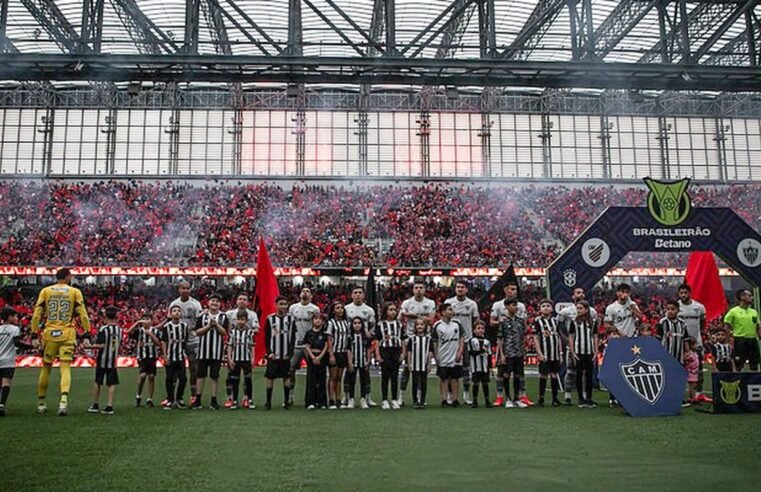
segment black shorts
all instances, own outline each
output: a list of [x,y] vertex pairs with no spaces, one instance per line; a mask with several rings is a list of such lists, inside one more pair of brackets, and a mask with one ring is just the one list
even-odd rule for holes
[[330,365],[330,367],[347,368],[348,366],[348,358],[346,352],[339,352],[334,354],[335,359],[335,363]]
[[540,362],[538,368],[540,375],[545,376],[551,373],[555,373],[556,374],[560,372],[561,362],[556,360],[548,361]]
[[236,375],[241,372],[245,375],[250,375],[252,371],[252,363],[249,361],[234,361],[234,367],[228,371],[228,375],[234,374]]
[[15,372],[15,368],[11,367],[7,368],[0,368],[0,379],[12,379],[14,376]]
[[504,366],[502,366],[502,373],[503,377],[508,377],[511,373],[518,377],[524,377],[524,359],[521,355],[516,357],[507,357],[506,362]]
[[716,367],[718,372],[733,372],[732,369],[732,365],[731,361],[717,361],[716,363]]
[[471,382],[472,384],[483,383],[489,383],[490,379],[490,375],[489,372],[471,372]]
[[105,379],[105,384],[108,386],[118,385],[119,383],[118,373],[116,368],[106,368],[96,367],[95,382],[97,385],[102,386]]
[[267,365],[265,372],[265,378],[270,379],[284,379],[289,377],[290,370],[291,364],[289,359],[271,359],[273,360],[268,360]]
[[197,371],[196,376],[199,378],[204,378],[209,377],[215,380],[219,378],[221,365],[221,360],[199,359],[197,362]]
[[463,374],[463,370],[462,366],[444,367],[437,367],[437,374],[439,378],[443,380],[448,379],[457,379],[461,378]]
[[759,348],[757,339],[753,338],[742,338],[736,337],[734,340],[734,357],[738,367],[747,360],[751,366],[758,365],[759,363]]
[[157,363],[156,358],[147,358],[139,360],[139,371],[141,374],[156,375],[157,371]]

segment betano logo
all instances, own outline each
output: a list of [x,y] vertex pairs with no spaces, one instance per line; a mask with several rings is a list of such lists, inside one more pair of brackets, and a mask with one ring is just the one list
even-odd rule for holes
[[650,191],[647,198],[647,205],[650,213],[655,220],[661,224],[667,226],[675,226],[680,224],[686,220],[690,213],[692,208],[691,198],[686,191],[690,182],[690,178],[686,178],[678,181],[669,182],[653,180],[649,178],[644,178],[644,182],[648,187]]

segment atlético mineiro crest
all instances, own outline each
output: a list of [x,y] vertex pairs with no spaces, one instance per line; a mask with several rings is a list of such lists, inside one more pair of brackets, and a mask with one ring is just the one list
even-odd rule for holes
[[577,281],[577,275],[575,269],[566,269],[563,273],[564,283],[567,287],[571,288],[576,285]]
[[745,257],[752,264],[754,264],[758,258],[759,254],[759,249],[751,245],[749,245],[742,250]]
[[620,364],[620,369],[626,382],[633,391],[641,398],[650,405],[655,405],[661,396],[665,385],[665,379],[664,370],[661,362],[653,362],[647,361],[641,358],[638,358],[630,362]]

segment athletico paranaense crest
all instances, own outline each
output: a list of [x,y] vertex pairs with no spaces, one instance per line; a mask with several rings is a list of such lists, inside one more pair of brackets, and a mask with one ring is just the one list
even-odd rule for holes
[[651,362],[638,358],[628,363],[620,364],[621,371],[627,383],[633,391],[650,405],[654,405],[658,400],[663,392],[664,384],[664,371],[661,362]]

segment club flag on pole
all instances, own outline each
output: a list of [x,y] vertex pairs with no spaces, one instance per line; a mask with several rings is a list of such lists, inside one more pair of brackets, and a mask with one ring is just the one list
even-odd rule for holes
[[719,272],[712,252],[700,251],[702,252],[692,252],[689,257],[685,280],[692,290],[692,297],[696,300],[704,305],[706,309],[706,320],[710,321],[724,314],[728,308],[728,305],[722,284],[719,276]]
[[280,295],[277,280],[275,276],[274,271],[264,240],[260,236],[257,258],[255,296],[257,309],[259,313],[260,329],[256,339],[255,358],[258,363],[263,357],[265,352],[265,337],[264,333],[265,323],[268,316],[276,312],[276,306],[275,299]]
[[[504,288],[507,283],[511,281],[519,285],[514,266],[511,262],[510,264],[503,274],[492,286],[478,301],[479,312],[482,312],[495,302],[504,298]],[[520,290],[518,294],[520,297]]]

